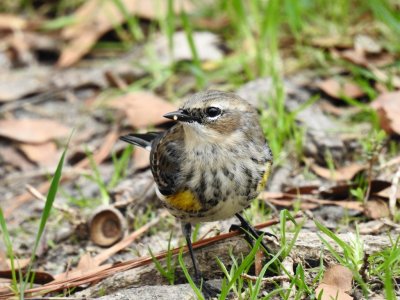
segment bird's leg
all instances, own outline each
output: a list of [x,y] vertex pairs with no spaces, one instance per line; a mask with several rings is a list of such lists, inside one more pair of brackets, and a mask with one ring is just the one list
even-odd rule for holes
[[182,226],[182,230],[185,237],[186,241],[189,251],[190,255],[193,265],[195,275],[195,279],[196,283],[201,283],[202,276],[198,268],[196,259],[195,258],[191,240],[192,229],[192,225],[189,223],[183,223]]
[[182,230],[186,240],[190,255],[193,264],[194,272],[195,282],[198,287],[201,287],[202,291],[203,294],[206,299],[209,299],[213,297],[216,297],[218,293],[220,293],[221,292],[217,289],[206,283],[198,267],[197,261],[196,261],[191,240],[192,226],[190,223],[182,223]]
[[[239,220],[241,224],[238,228],[238,229],[244,233],[248,242],[253,245],[254,244],[253,240],[259,238],[260,236],[265,234],[276,238],[276,236],[272,234],[258,231],[253,227],[238,213],[234,214]],[[265,243],[261,239],[261,245],[265,250],[268,254],[271,254],[269,247],[267,247]],[[231,230],[233,227],[232,225]]]

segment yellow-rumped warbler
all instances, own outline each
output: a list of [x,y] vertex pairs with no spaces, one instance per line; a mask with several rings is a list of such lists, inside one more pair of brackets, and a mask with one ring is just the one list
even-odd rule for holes
[[[243,229],[258,238],[258,234],[243,218],[239,213],[248,206],[264,188],[269,175],[272,164],[272,155],[259,123],[256,109],[246,101],[234,94],[218,91],[208,91],[198,93],[190,97],[179,110],[163,116],[174,120],[178,123],[165,132],[151,132],[144,134],[132,134],[120,137],[124,141],[150,150],[150,165],[157,187],[157,195],[171,214],[182,221],[182,227],[188,246],[192,260],[197,284],[202,279],[193,252],[191,241],[191,228],[193,223],[222,220],[236,215],[240,222]],[[203,283],[203,289],[207,288]]]

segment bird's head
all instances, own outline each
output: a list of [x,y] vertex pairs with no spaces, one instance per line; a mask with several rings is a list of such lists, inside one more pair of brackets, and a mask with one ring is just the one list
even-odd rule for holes
[[165,114],[164,117],[174,120],[181,123],[186,132],[191,134],[200,135],[201,138],[207,138],[207,137],[220,139],[228,136],[240,130],[245,130],[246,128],[258,123],[258,118],[256,110],[246,101],[234,94],[218,91],[209,90],[211,91],[201,92],[190,96],[179,110]]

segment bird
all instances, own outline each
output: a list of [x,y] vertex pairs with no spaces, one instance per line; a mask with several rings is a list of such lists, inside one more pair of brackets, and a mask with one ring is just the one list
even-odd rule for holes
[[[156,185],[156,194],[168,211],[181,222],[183,232],[193,264],[195,282],[203,288],[203,295],[209,296],[216,293],[215,289],[205,283],[195,258],[191,240],[192,226],[198,223],[223,220],[236,216],[240,221],[243,232],[258,238],[260,234],[239,214],[246,209],[265,187],[272,168],[273,156],[259,121],[257,109],[247,101],[233,93],[214,90],[207,90],[190,95],[178,110],[166,114],[163,116],[176,122],[172,127],[162,132],[135,133],[121,136],[121,140],[146,149],[150,151],[150,166]],[[268,251],[267,246],[261,241],[262,246]]]

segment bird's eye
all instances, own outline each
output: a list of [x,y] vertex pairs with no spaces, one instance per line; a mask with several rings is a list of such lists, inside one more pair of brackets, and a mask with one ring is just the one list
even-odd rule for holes
[[206,110],[206,112],[207,116],[212,117],[216,117],[221,114],[221,109],[217,107],[208,107]]

